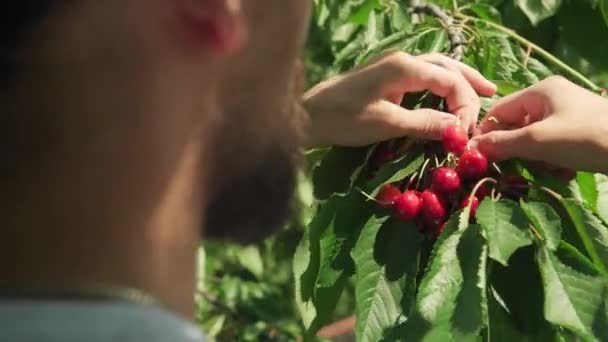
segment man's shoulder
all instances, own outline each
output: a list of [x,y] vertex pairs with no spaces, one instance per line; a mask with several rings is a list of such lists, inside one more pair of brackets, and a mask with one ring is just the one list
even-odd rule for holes
[[141,341],[154,342],[158,341],[187,342],[201,342],[205,340],[199,327],[190,322],[163,310],[124,303],[106,303],[88,302],[84,303],[66,302],[20,302],[0,301],[0,341],[13,341],[18,342],[43,341],[56,342],[89,341],[94,342],[121,341],[130,342]]

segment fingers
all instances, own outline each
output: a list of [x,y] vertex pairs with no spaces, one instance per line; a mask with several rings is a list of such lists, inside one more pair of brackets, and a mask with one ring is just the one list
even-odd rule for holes
[[433,53],[417,56],[416,58],[445,68],[455,72],[461,73],[464,77],[479,94],[485,96],[494,96],[498,88],[495,84],[488,80],[477,70],[463,63],[438,53]]
[[492,160],[497,161],[513,158],[522,158],[530,160],[539,160],[537,151],[538,143],[534,133],[536,129],[535,125],[513,130],[498,130],[483,134],[472,139],[469,143],[469,147],[478,149]]
[[525,89],[507,96],[499,100],[495,103],[479,126],[481,133],[485,133],[493,130],[510,126],[522,127],[531,123],[539,121],[545,118],[549,110],[545,96],[538,91],[536,87]]
[[402,53],[396,53],[383,58],[375,64],[361,71],[360,77],[365,80],[369,87],[380,84],[384,86],[377,95],[383,96],[387,94],[414,92],[428,90],[438,96],[445,98],[450,112],[460,118],[462,127],[469,131],[476,121],[480,108],[480,103],[478,95],[462,74],[447,69]]
[[449,126],[456,124],[456,119],[454,115],[430,109],[407,110],[397,105],[384,101],[378,104],[377,112],[379,115],[375,118],[388,126],[385,131],[390,132],[393,137],[407,136],[431,140],[440,140],[443,132]]

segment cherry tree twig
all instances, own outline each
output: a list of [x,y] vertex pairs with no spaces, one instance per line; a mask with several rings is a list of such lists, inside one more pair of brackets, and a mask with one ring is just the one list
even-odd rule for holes
[[462,29],[458,27],[455,19],[439,6],[435,4],[430,4],[420,0],[410,0],[410,6],[414,13],[431,15],[441,21],[446,28],[451,47],[450,48],[450,57],[457,60],[461,60],[464,56],[465,39],[463,38]]

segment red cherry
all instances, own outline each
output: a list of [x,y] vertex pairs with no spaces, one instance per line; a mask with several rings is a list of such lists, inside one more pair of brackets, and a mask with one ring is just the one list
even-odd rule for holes
[[513,187],[526,187],[528,186],[528,182],[525,178],[520,175],[514,174],[502,174],[500,178],[500,183],[508,187],[510,186]]
[[465,150],[468,142],[468,137],[465,131],[459,126],[450,126],[443,132],[442,138],[443,144],[445,151],[453,153],[458,155],[462,154]]
[[480,201],[484,199],[491,194],[491,188],[485,185],[483,185],[479,187],[475,195]]
[[383,208],[389,208],[393,207],[398,197],[400,197],[401,193],[400,189],[395,186],[391,184],[387,184],[382,187],[378,193],[376,197],[376,202],[377,200],[379,206]]
[[395,154],[389,147],[387,143],[382,143],[376,147],[370,158],[370,162],[373,167],[380,167],[390,162],[396,158]]
[[395,216],[399,219],[407,221],[414,219],[419,216],[420,212],[422,208],[422,201],[418,195],[415,191],[406,191],[397,198],[395,204]]
[[438,195],[434,192],[430,190],[426,190],[421,194],[422,204],[422,212],[425,219],[430,222],[434,222],[444,220],[447,216],[447,211],[446,206]]
[[488,170],[488,162],[486,157],[478,150],[472,149],[473,150],[468,150],[463,153],[459,160],[459,163],[457,167],[457,171],[460,176],[467,179],[477,179],[481,178],[487,174]]
[[448,193],[453,193],[458,191],[461,187],[461,181],[458,173],[454,169],[450,168],[444,167],[435,170],[432,175],[432,181],[433,189],[439,192]]
[[476,212],[480,204],[479,198],[475,196],[467,195],[463,200],[460,205],[460,209],[463,209],[470,205],[471,205],[470,213],[470,217],[475,217]]

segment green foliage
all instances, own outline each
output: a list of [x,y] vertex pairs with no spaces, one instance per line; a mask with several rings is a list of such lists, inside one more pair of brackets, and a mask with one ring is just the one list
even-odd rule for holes
[[[307,171],[300,183],[300,216],[280,234],[257,246],[243,247],[226,244],[207,244],[205,279],[199,298],[199,320],[207,333],[221,341],[275,341],[314,340],[320,328],[350,314],[357,315],[355,333],[358,341],[608,341],[608,176],[579,172],[573,183],[565,184],[523,162],[513,168],[500,164],[500,170],[515,169],[531,181],[531,189],[521,197],[485,198],[474,220],[466,208],[453,214],[440,237],[419,234],[417,224],[393,220],[370,199],[384,183],[408,182],[411,176],[436,165],[427,157],[434,144],[416,144],[396,160],[372,171],[367,163],[375,146],[356,148],[335,147],[307,152]],[[596,92],[608,85],[608,0],[436,0],[427,2],[437,4],[457,20],[466,44],[463,62],[474,67],[498,85],[498,96],[482,99],[483,114],[498,99],[557,73]],[[407,0],[315,0],[308,47],[304,55],[310,85],[358,66],[390,50],[416,54],[435,52],[448,54],[451,48],[445,26],[433,16],[412,13]],[[418,94],[406,94],[408,107],[436,107],[438,99]]]
[[[314,178],[319,209],[307,230],[294,259],[297,301],[309,337],[331,320],[336,303],[323,298],[322,292],[346,278],[354,280],[354,287],[357,341],[468,341],[605,340],[608,317],[606,313],[608,246],[608,177],[581,172],[569,186],[555,179],[541,169],[522,162],[517,169],[531,181],[531,189],[512,200],[511,194],[505,193],[502,199],[487,197],[478,209],[475,218],[470,217],[469,208],[454,213],[439,238],[421,234],[415,222],[398,222],[382,209],[376,207],[372,198],[383,184],[404,182],[416,187],[416,178],[435,165],[428,152],[436,148],[433,144],[417,144],[396,160],[372,171],[367,164],[373,145],[356,151],[333,147],[316,172],[323,175]],[[561,74],[593,90],[601,89],[594,82],[564,62],[559,46],[578,44],[558,28],[571,22],[566,11],[577,13],[590,12],[603,18],[606,4],[589,2],[524,0],[510,1],[438,1],[433,1],[462,24],[461,33],[468,42],[463,60],[497,83],[499,96],[482,101],[486,110],[496,99],[533,84],[553,74]],[[307,54],[307,64],[317,66],[313,81],[352,69],[388,51],[401,51],[413,54],[435,52],[448,53],[452,49],[443,23],[431,16],[413,14],[403,1],[358,1],[316,0],[316,9],[311,31],[316,50]],[[582,64],[576,57],[566,59],[584,71],[596,70],[600,75],[608,70],[608,59],[601,63],[587,60]],[[428,98],[407,96],[407,107],[438,106]],[[583,49],[573,49],[582,56],[593,56],[588,43]],[[530,35],[530,39],[516,33],[509,26]],[[586,30],[607,30],[590,26]]]

